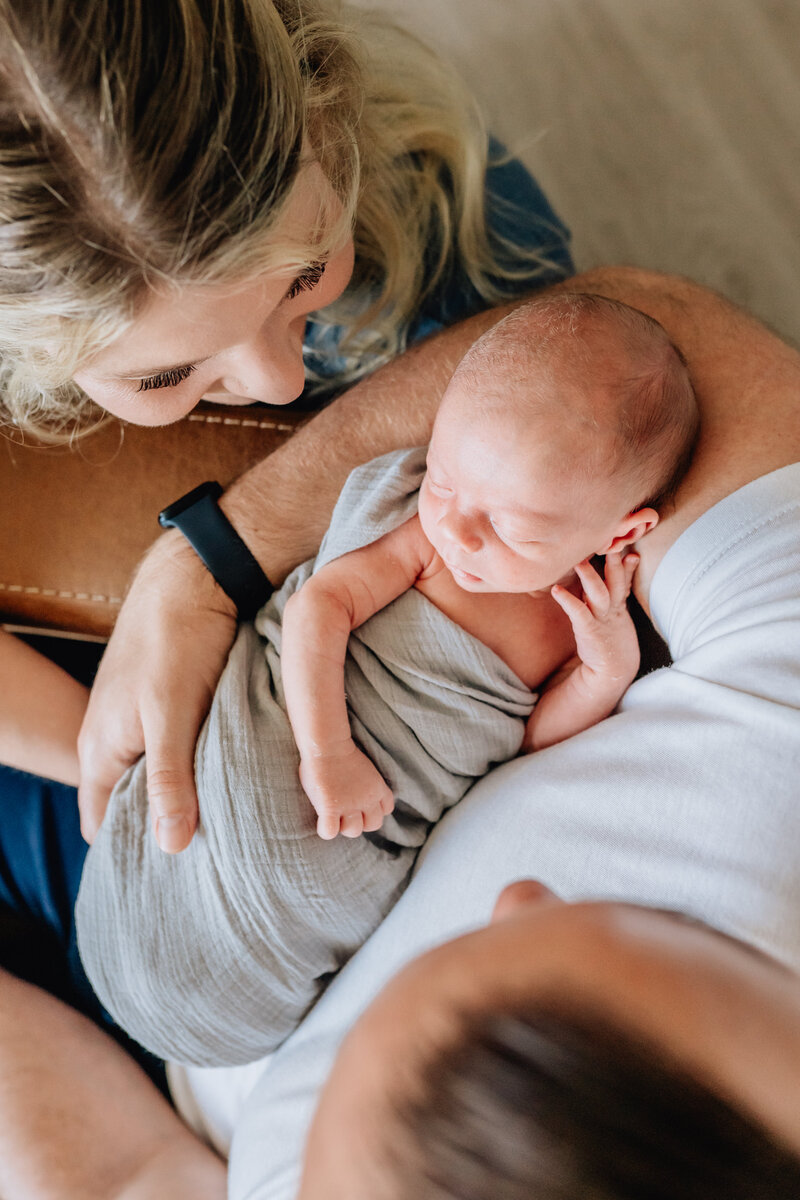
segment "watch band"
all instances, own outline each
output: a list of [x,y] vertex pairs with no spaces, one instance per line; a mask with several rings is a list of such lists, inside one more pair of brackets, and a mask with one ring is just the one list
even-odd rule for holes
[[223,489],[217,481],[206,481],[193,489],[159,513],[159,522],[163,528],[176,527],[191,545],[216,581],[234,603],[241,620],[251,619],[275,590],[257,561],[217,503]]

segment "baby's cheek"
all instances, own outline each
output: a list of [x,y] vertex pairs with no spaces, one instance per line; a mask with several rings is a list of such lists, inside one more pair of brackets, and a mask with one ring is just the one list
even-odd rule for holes
[[428,539],[431,540],[431,534],[435,523],[430,496],[428,491],[423,485],[419,496],[418,511],[418,515],[423,532]]

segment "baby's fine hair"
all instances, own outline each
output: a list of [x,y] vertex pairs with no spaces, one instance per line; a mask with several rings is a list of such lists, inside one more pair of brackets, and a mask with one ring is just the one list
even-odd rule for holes
[[507,403],[532,406],[533,412],[541,412],[544,403],[554,407],[553,416],[568,422],[574,414],[569,396],[592,394],[592,389],[602,390],[612,399],[610,425],[606,411],[596,416],[585,407],[577,409],[582,424],[597,433],[597,456],[585,464],[590,470],[627,476],[639,489],[638,507],[662,508],[670,502],[689,465],[700,426],[696,399],[684,356],[655,319],[619,301],[589,293],[563,292],[534,299],[516,309],[475,342],[455,372],[467,386]]

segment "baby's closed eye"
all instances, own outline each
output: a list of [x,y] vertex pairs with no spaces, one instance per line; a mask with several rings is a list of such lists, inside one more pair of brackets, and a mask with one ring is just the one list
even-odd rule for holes
[[502,522],[490,517],[489,521],[492,528],[499,538],[506,543],[512,543],[518,545],[526,545],[535,544],[539,539],[535,538],[531,536],[531,531],[519,529],[510,528]]

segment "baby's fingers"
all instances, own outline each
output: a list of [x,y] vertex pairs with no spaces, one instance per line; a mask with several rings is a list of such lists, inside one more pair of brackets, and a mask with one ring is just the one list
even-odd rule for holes
[[338,813],[332,812],[324,812],[319,814],[317,822],[317,833],[320,838],[324,840],[332,840],[339,834],[341,825],[343,820]]
[[382,825],[384,817],[384,813],[382,808],[379,804],[377,807],[366,810],[362,813],[363,819],[363,830],[365,833],[378,831]]
[[639,555],[634,552],[628,553],[623,557],[620,552],[613,552],[606,555],[605,570],[605,580],[612,606],[620,606],[626,601],[631,589],[633,578],[639,562]]
[[561,585],[554,585],[551,589],[551,594],[570,620],[576,637],[583,633],[589,632],[595,625],[595,617],[587,604],[581,599]]
[[381,828],[384,817],[392,812],[394,808],[394,797],[389,789],[385,788],[382,795],[375,804],[364,810],[362,814],[364,819],[363,828],[364,832],[375,832]]
[[575,569],[583,589],[585,602],[594,616],[602,618],[607,614],[611,605],[611,601],[608,588],[589,561],[585,560],[577,565]]
[[623,562],[623,566],[625,573],[625,599],[630,593],[634,577],[640,561],[640,557],[636,552],[631,552],[624,557]]
[[341,818],[340,831],[343,836],[349,838],[355,838],[361,835],[365,830],[365,820],[364,813],[359,811],[346,814]]

